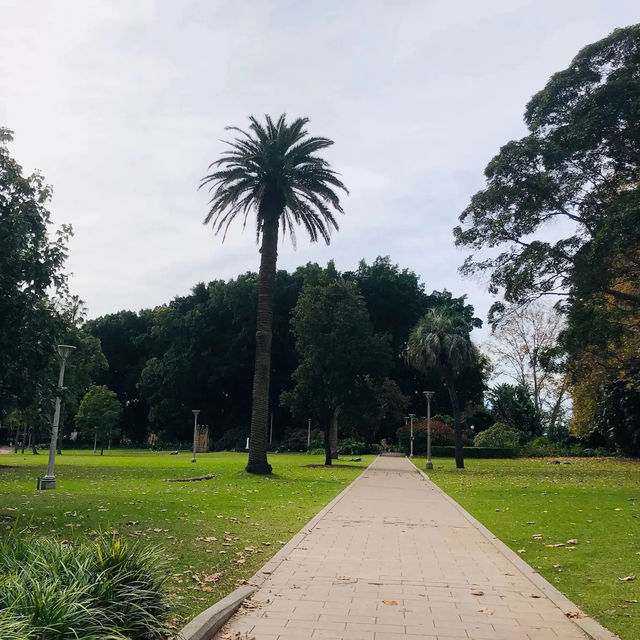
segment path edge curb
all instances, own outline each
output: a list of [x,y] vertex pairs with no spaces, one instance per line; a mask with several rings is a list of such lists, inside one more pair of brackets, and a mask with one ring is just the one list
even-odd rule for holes
[[534,569],[486,527],[467,511],[454,499],[432,481],[426,473],[407,458],[410,463],[426,481],[463,515],[480,533],[522,573],[535,584],[538,589],[543,592],[548,599],[565,614],[569,611],[574,611],[583,616],[582,618],[567,618],[577,626],[592,640],[620,640],[619,637],[585,613]]
[[246,585],[242,585],[216,603],[199,614],[188,623],[181,630],[172,640],[212,640],[216,634],[236,612],[243,603],[247,599],[257,592],[275,570],[286,560],[292,552],[318,524],[321,519],[343,499],[363,476],[377,458],[377,456],[360,474],[314,516],[273,556],[248,580]]

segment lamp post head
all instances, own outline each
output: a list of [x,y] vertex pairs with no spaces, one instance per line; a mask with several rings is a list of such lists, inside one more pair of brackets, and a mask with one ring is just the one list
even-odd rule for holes
[[76,347],[71,345],[67,345],[59,344],[61,345],[57,345],[57,350],[60,357],[64,360],[76,349]]
[[416,414],[412,413],[410,414],[409,415],[410,418],[414,418]]
[[425,396],[427,400],[431,400],[435,394],[435,392],[431,391],[423,391],[423,395]]
[[200,412],[200,410],[192,410],[193,415],[197,417]]

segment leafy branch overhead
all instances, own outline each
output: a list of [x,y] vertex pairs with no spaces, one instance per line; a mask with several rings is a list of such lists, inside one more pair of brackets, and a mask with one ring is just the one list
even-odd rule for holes
[[[567,69],[552,76],[545,88],[533,97],[526,108],[525,120],[530,132],[525,138],[505,144],[485,169],[486,187],[474,195],[454,231],[456,245],[474,250],[461,269],[464,274],[490,272],[490,291],[495,294],[502,292],[507,303],[523,304],[544,295],[565,295],[580,282],[585,282],[625,304],[640,304],[640,293],[620,288],[620,281],[640,274],[639,254],[640,232],[638,225],[640,165],[640,24],[615,31],[606,38],[582,49]],[[504,306],[494,305],[492,320],[497,320]],[[549,225],[562,219],[566,223],[549,229]],[[488,250],[487,255],[478,257],[478,250]]]

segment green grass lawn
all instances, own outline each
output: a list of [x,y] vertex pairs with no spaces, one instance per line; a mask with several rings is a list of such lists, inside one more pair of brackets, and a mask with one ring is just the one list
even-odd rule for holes
[[[549,459],[465,460],[466,470],[457,472],[453,459],[434,459],[435,470],[429,477],[511,548],[516,551],[535,569],[585,611],[624,640],[638,640],[640,636],[640,497],[640,461],[584,458],[568,460],[570,464],[550,465]],[[415,464],[424,470],[425,459],[415,458]],[[620,581],[627,576],[635,576],[634,580]],[[577,544],[569,544],[568,540],[578,540]],[[562,547],[547,546],[562,543]],[[542,539],[534,539],[539,533]]]
[[[36,477],[45,473],[47,451],[38,455],[0,455],[0,535],[6,534],[14,526],[8,519],[17,518],[18,527],[38,536],[51,536],[69,540],[91,538],[98,531],[115,531],[126,539],[139,539],[162,549],[172,566],[170,589],[177,625],[195,615],[237,587],[240,580],[248,578],[316,513],[354,479],[374,457],[368,456],[346,468],[305,468],[305,465],[323,463],[324,457],[301,454],[270,454],[274,472],[271,476],[256,476],[245,473],[246,455],[231,453],[198,454],[198,462],[192,465],[190,451],[172,457],[166,452],[127,451],[107,451],[103,457],[88,451],[65,452],[56,459],[57,490],[36,492]],[[214,479],[198,482],[166,482],[166,478],[186,478],[213,473]]]

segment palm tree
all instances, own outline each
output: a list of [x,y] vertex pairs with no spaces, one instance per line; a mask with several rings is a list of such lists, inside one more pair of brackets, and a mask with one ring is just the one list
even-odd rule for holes
[[476,349],[470,339],[471,326],[461,313],[447,306],[431,308],[418,323],[410,335],[407,346],[407,360],[412,366],[425,372],[436,371],[447,389],[450,397],[454,418],[456,468],[464,468],[461,414],[455,385],[457,376],[476,358]]
[[259,272],[255,370],[253,388],[249,458],[246,470],[252,473],[271,473],[266,452],[274,287],[277,257],[278,232],[289,233],[295,246],[295,225],[303,225],[313,242],[321,238],[328,244],[331,230],[338,227],[333,211],[343,212],[337,190],[348,192],[327,161],[314,154],[334,144],[330,139],[309,136],[305,128],[308,118],[298,118],[288,124],[284,113],[275,122],[267,115],[263,125],[251,115],[248,132],[233,126],[227,128],[240,134],[233,141],[226,141],[230,148],[208,168],[213,171],[202,179],[201,186],[206,186],[211,194],[210,209],[204,224],[212,223],[215,233],[223,230],[225,235],[231,223],[239,216],[245,227],[249,213],[255,213],[257,238],[261,256]]

